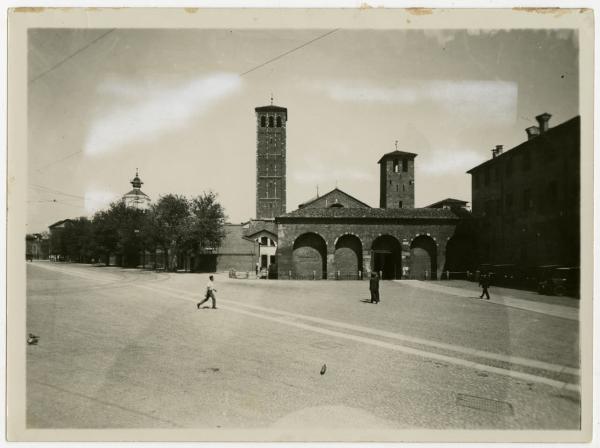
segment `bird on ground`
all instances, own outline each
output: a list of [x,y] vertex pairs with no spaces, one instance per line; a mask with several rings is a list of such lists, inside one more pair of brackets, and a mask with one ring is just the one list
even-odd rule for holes
[[323,365],[320,372],[321,375],[324,375],[327,369],[327,368],[326,364],[323,364]]
[[29,345],[37,345],[37,344],[39,340],[39,336],[37,336],[31,333],[29,333],[27,341],[28,346]]

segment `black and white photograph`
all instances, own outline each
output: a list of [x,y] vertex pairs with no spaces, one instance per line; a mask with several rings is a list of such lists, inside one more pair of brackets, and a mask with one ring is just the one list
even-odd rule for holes
[[586,441],[591,438],[592,164],[592,80],[593,14],[590,10],[564,10],[559,14],[481,10],[312,11],[144,10],[12,11],[9,15],[9,59],[9,116],[8,177],[8,440],[373,441]]

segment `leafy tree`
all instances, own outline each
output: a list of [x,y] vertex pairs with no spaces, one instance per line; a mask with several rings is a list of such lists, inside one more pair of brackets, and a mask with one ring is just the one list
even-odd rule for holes
[[108,266],[111,254],[116,255],[123,266],[136,266],[140,263],[139,254],[146,249],[154,252],[156,265],[156,253],[159,248],[165,256],[166,269],[172,270],[177,268],[177,258],[182,255],[192,255],[205,249],[219,247],[225,236],[224,224],[226,219],[223,207],[217,201],[217,195],[212,192],[208,192],[188,200],[185,196],[170,194],[163,196],[146,211],[126,206],[123,201],[114,202],[105,210],[98,211],[91,220],[84,217],[71,220],[60,230],[52,233],[50,243],[54,253],[68,256],[72,261],[87,262],[93,257],[104,261]]
[[180,252],[183,247],[189,232],[190,217],[189,212],[189,203],[185,197],[171,194],[160,197],[156,204],[152,206],[147,228],[151,233],[148,235],[154,247],[161,248],[166,258],[165,262],[167,271],[176,269],[176,263],[174,259]]
[[62,242],[64,246],[64,253],[70,261],[84,262],[88,262],[92,255],[92,243],[91,245],[92,223],[87,217],[80,217],[67,222],[62,232]]
[[209,248],[218,248],[225,237],[225,231],[224,226],[226,219],[224,209],[221,204],[217,202],[217,195],[211,191],[195,198],[190,199],[190,209],[191,219],[189,232],[187,243],[190,250],[197,251]]
[[144,226],[145,215],[144,211],[135,208],[127,207],[122,201],[111,203],[108,210],[99,212],[94,216],[94,232],[95,246],[98,253],[102,254],[108,264],[109,258],[111,254],[115,254],[120,260],[122,266],[135,267],[139,262],[139,253],[143,246],[143,240],[141,233]]
[[118,240],[117,225],[109,209],[98,211],[94,216],[92,221],[93,225],[92,236],[92,243],[94,251],[97,254],[99,261],[101,258],[108,267],[111,253],[115,253],[117,248]]

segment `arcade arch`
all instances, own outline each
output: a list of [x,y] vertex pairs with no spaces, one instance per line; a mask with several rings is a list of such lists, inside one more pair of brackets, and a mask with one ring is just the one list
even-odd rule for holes
[[410,277],[413,279],[437,279],[437,249],[435,240],[427,235],[419,235],[411,241],[410,252]]
[[356,235],[350,234],[345,234],[338,238],[335,244],[334,264],[336,273],[339,272],[342,278],[357,278],[359,271],[363,271],[362,260],[362,245],[361,241]]
[[327,248],[325,240],[319,235],[315,233],[310,232],[301,235],[294,241],[293,250],[293,257],[294,275],[296,278],[307,279],[315,278],[316,279],[327,279]]
[[402,251],[400,242],[395,238],[389,235],[381,235],[374,240],[372,246],[372,253],[371,257],[372,271],[381,272],[382,279],[399,279],[402,275]]

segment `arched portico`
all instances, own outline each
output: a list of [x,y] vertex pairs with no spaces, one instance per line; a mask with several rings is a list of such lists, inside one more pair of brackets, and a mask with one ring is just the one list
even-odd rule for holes
[[358,278],[358,273],[363,271],[362,260],[362,252],[363,250],[361,241],[356,235],[350,234],[346,234],[341,236],[336,240],[335,244],[334,267],[336,274],[339,272],[341,279],[351,279]]
[[293,273],[295,278],[308,279],[312,278],[317,279],[327,279],[327,246],[325,241],[320,235],[310,232],[301,235],[294,241],[293,248],[293,256],[292,256],[294,271]]
[[400,242],[395,237],[388,235],[380,235],[373,242],[371,250],[371,270],[382,274],[382,279],[399,279],[402,275],[402,251]]
[[410,277],[414,279],[418,279],[422,280],[427,279],[437,279],[437,247],[436,243],[432,237],[428,235],[419,235],[411,241],[410,250]]

